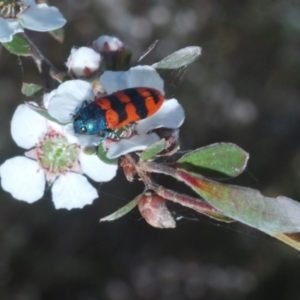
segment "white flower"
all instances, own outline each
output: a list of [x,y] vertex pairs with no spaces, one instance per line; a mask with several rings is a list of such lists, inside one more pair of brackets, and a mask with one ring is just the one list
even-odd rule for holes
[[60,12],[56,7],[50,7],[46,4],[36,4],[36,2],[32,0],[24,0],[22,1],[11,1],[11,3],[7,3],[5,0],[0,3],[0,42],[4,43],[12,41],[14,34],[21,32],[23,32],[25,28],[36,31],[45,32],[54,30],[63,27],[66,21]]
[[87,47],[81,47],[77,49],[76,48],[72,48],[71,53],[68,58],[66,64],[67,68],[68,66],[68,71],[71,76],[75,78],[84,77],[90,77],[95,71],[99,69],[101,62],[101,55],[92,49]]
[[65,123],[71,122],[75,113],[76,113],[76,109],[81,107],[84,101],[94,101],[94,94],[91,86],[88,82],[81,80],[70,80],[60,84],[58,88],[53,92],[53,96],[49,99],[48,110],[51,116],[52,116],[60,122]]
[[[133,151],[140,151],[145,149],[161,138],[155,133],[148,134],[148,132],[154,129],[163,127],[173,129],[179,128],[182,124],[184,120],[184,111],[182,107],[176,99],[169,99],[164,102],[159,110],[153,116],[138,121],[135,127],[136,135],[134,135],[128,139],[121,139],[117,141],[104,141],[104,147],[108,149],[107,154],[107,158],[115,158]],[[120,72],[107,71],[100,77],[100,81],[104,88],[109,94],[119,90],[135,87],[148,87],[157,89],[164,95],[163,81],[154,68],[147,66],[138,66],[132,68],[128,71]]]
[[115,158],[130,152],[144,150],[151,145],[156,142],[161,138],[155,133],[147,133],[153,129],[162,128],[162,127],[167,128],[174,129],[179,128],[182,124],[184,120],[184,111],[182,107],[177,100],[173,98],[165,101],[160,109],[152,116],[148,118],[138,121],[135,127],[136,135],[134,135],[128,139],[121,139],[117,141],[104,141],[104,147],[108,149],[107,154],[107,158]]
[[117,91],[129,88],[140,87],[144,87],[153,88],[159,90],[164,95],[164,82],[155,69],[149,66],[137,66],[131,68],[127,71],[108,71],[104,72],[100,79],[101,84],[107,93],[110,94]]
[[54,124],[48,121],[25,105],[19,105],[13,117],[11,124],[11,132],[14,140],[21,147],[27,149],[33,148],[25,154],[28,157],[16,157],[6,160],[0,167],[1,184],[3,189],[11,193],[14,198],[31,203],[35,202],[43,196],[46,182],[52,183],[52,198],[56,208],[64,208],[69,209],[82,207],[93,202],[98,196],[96,189],[87,181],[86,177],[80,174],[84,173],[97,182],[111,180],[115,175],[117,166],[105,164],[95,155],[85,155],[78,144],[70,144],[67,139],[62,133],[57,124],[55,130],[50,126]]
[[124,48],[124,44],[116,37],[111,36],[103,35],[93,42],[93,47],[95,51],[100,52],[111,52],[120,50]]
[[[155,142],[159,140],[159,136],[155,133],[147,134],[150,130],[162,127],[173,129],[180,127],[184,120],[184,112],[182,107],[175,98],[165,101],[157,112],[151,117],[138,121],[135,130],[138,133],[128,138],[124,138],[117,141],[108,140],[104,141],[105,148],[108,149],[107,155],[110,159],[134,151],[143,150]],[[84,101],[91,101],[94,99],[92,87],[89,83],[81,80],[71,80],[60,85],[54,97],[51,98],[49,106],[49,113],[60,122],[72,122],[73,117]],[[149,66],[138,66],[125,71],[116,72],[112,71],[106,71],[100,78],[100,82],[105,91],[109,94],[122,90],[130,88],[141,87],[153,88],[164,94],[164,82],[158,74],[155,69]],[[92,136],[80,134],[76,135],[82,145],[87,145],[91,144],[96,145],[102,140],[96,135]]]

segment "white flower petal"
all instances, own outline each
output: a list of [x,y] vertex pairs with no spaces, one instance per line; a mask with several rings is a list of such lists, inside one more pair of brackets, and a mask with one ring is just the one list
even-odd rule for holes
[[74,173],[70,172],[64,175],[60,175],[58,179],[54,183],[52,187],[52,199],[54,203],[56,209],[65,208],[67,209],[80,208],[92,203],[94,199],[99,198],[96,190],[88,181],[84,176]]
[[0,42],[2,43],[11,42],[13,38],[13,35],[20,32],[23,32],[23,28],[20,25],[16,20],[6,19],[0,17]]
[[107,164],[100,160],[97,156],[98,155],[87,155],[82,152],[81,152],[79,156],[80,165],[81,165],[83,173],[84,173],[88,176],[95,181],[99,182],[103,182],[110,181],[116,174],[117,169],[117,165]]
[[80,108],[85,100],[89,101],[94,99],[94,95],[91,86],[88,82],[81,80],[70,80],[61,84],[57,89],[55,94],[50,100],[48,110],[49,114],[61,122],[66,123],[71,121],[73,116],[75,113],[76,108]]
[[[61,134],[64,135],[64,127],[66,126],[63,126],[55,122],[51,121],[47,119],[46,118],[47,125],[49,129],[48,130],[49,132],[50,128],[56,131],[56,132]],[[48,109],[49,104],[52,98],[56,93],[56,90],[52,90],[50,93],[44,94],[43,99],[43,103],[45,108]]]
[[45,93],[43,97],[43,103],[45,108],[48,109],[49,103],[51,99],[56,93],[56,89],[54,90],[53,90],[49,93]]
[[46,120],[49,130],[48,128],[48,133],[51,129],[53,130],[57,133],[59,133],[63,135],[64,135],[64,126],[61,125],[55,122],[48,120]]
[[69,143],[76,143],[84,147],[96,146],[99,145],[103,138],[96,134],[97,135],[92,135],[76,134],[74,131],[74,129],[73,124],[68,124],[64,126],[63,127],[63,133],[67,139]]
[[75,135],[73,124],[74,123],[70,123],[64,126],[63,127],[63,134],[67,139],[70,144],[74,144],[75,143],[80,144],[76,136]]
[[36,0],[27,0],[25,1],[27,6],[36,6],[37,5]]
[[25,11],[20,13],[18,17],[21,21],[23,26],[28,29],[41,32],[45,32],[54,30],[60,28],[65,25],[66,21],[60,12],[56,7],[50,7],[46,4],[42,4],[34,5],[29,6]]
[[13,138],[17,145],[23,148],[28,149],[33,147],[39,140],[42,137],[46,134],[47,130],[47,124],[46,119],[38,114],[28,107],[23,104],[18,106],[13,116],[11,123],[11,133]]
[[120,71],[116,72],[112,71],[108,71],[104,72],[100,79],[101,84],[107,93],[110,94],[117,91],[129,88],[140,87],[144,87],[153,88],[159,90],[164,96],[164,82],[155,69],[149,66],[137,66],[131,68],[127,71]]
[[119,141],[110,143],[109,150],[108,149],[107,156],[109,158],[115,158],[133,151],[140,151],[145,149],[160,139],[158,135],[156,133],[152,133],[150,134],[140,135],[136,135],[129,139],[123,139]]
[[152,116],[148,118],[142,120],[138,122],[135,129],[140,134],[144,134],[153,129],[159,128],[163,127],[173,129],[179,128],[182,124],[185,118],[184,111],[182,107],[176,99],[170,99],[165,101],[160,109]]
[[77,138],[77,143],[84,147],[98,146],[103,140],[103,137],[101,137],[98,135],[91,135],[75,134],[75,138]]
[[45,174],[40,168],[37,162],[33,160],[23,157],[16,157],[7,160],[0,166],[1,185],[4,190],[12,194],[15,199],[25,201],[29,203],[33,203],[42,197],[44,193],[45,185]]

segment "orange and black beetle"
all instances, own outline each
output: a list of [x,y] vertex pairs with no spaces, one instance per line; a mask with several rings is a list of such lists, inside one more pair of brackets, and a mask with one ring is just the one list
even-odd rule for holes
[[106,96],[95,99],[93,102],[84,104],[82,108],[78,110],[78,111],[74,118],[74,132],[80,134],[96,134],[101,133],[106,138],[114,131],[126,125],[149,117],[155,113],[161,106],[164,101],[164,96],[157,89],[142,87],[132,88],[122,90]]

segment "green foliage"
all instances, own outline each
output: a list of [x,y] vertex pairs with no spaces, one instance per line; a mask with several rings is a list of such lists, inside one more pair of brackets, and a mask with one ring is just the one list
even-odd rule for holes
[[[234,219],[219,213],[212,211],[208,212],[206,212],[205,215],[210,217],[216,220],[223,222],[230,223],[235,221]],[[203,211],[202,213],[204,214]]]
[[103,148],[103,144],[101,143],[98,148],[97,156],[98,156],[100,160],[108,164],[112,164],[116,165],[118,162],[118,160],[116,159],[111,159],[107,157],[105,149]]
[[106,217],[100,219],[100,222],[107,221],[112,221],[117,219],[123,216],[133,209],[136,206],[143,195],[144,194],[140,194],[127,204],[121,208],[116,211],[112,214]]
[[176,69],[187,65],[191,63],[197,59],[201,54],[201,48],[196,46],[191,46],[179,50],[171,54],[163,59],[159,62],[153,64],[152,67],[159,69]]
[[162,139],[158,141],[157,142],[150,146],[146,149],[140,154],[140,159],[144,161],[145,161],[149,160],[153,158],[159,153],[166,148],[166,143],[165,139]]
[[28,97],[32,96],[42,91],[43,91],[43,87],[32,83],[25,83],[23,82],[21,91],[22,93],[23,94]]
[[284,197],[272,198],[261,195],[259,191],[253,189],[223,184],[206,179],[202,177],[187,173],[188,172],[178,171],[176,177],[178,179],[183,181],[202,197],[210,204],[230,217],[250,226],[254,227],[265,232],[289,233],[300,232],[300,204],[294,200]]
[[246,166],[249,156],[245,151],[236,145],[229,143],[219,143],[211,145],[190,152],[177,161],[181,165],[178,167],[194,173],[203,174],[204,170],[214,171],[232,177],[234,177],[242,173]]
[[31,48],[27,40],[22,37],[22,36],[16,34],[13,36],[13,40],[10,42],[4,43],[2,44],[7,50],[13,54],[23,56],[30,56],[31,54]]
[[64,28],[61,28],[54,30],[50,32],[49,32],[52,37],[56,40],[61,43],[63,43],[64,39],[65,31],[64,33]]

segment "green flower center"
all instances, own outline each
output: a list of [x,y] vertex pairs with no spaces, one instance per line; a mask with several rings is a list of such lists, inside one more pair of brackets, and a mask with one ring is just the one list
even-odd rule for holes
[[74,166],[78,159],[79,147],[75,144],[70,144],[64,136],[60,135],[50,135],[52,134],[46,136],[44,140],[42,141],[38,147],[39,161],[42,167],[46,170],[56,173],[64,173],[70,170]]

